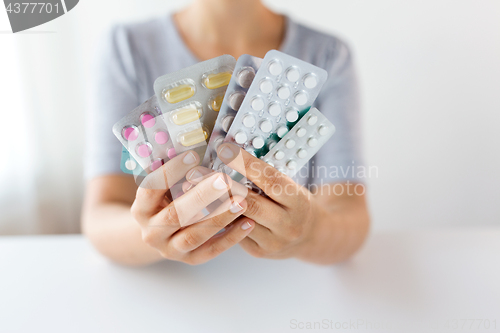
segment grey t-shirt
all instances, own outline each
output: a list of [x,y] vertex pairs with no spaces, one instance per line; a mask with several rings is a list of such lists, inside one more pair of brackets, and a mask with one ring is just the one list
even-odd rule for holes
[[[187,47],[178,32],[171,15],[167,15],[146,22],[114,26],[102,41],[92,75],[86,133],[85,172],[86,179],[108,174],[120,173],[121,145],[112,132],[112,125],[154,94],[153,83],[157,77],[193,65],[199,61]],[[286,34],[280,50],[286,53],[323,68],[328,71],[328,79],[314,105],[336,126],[336,132],[330,140],[298,174],[295,179],[301,184],[318,184],[350,180],[363,183],[363,179],[358,179],[355,170],[363,166],[361,144],[360,114],[357,82],[350,51],[344,43],[335,37],[309,28],[287,18]]]

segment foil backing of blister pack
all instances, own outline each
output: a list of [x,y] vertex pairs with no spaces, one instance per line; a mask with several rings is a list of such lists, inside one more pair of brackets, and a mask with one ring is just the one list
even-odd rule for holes
[[336,130],[334,126],[317,108],[311,108],[291,130],[261,159],[267,163],[290,177],[294,176],[319,150],[332,136]]
[[248,90],[250,87],[261,64],[264,59],[248,55],[243,55],[238,58],[236,63],[232,78],[227,88],[225,96],[211,135],[209,141],[207,149],[202,164],[207,167],[212,168],[214,162],[217,158],[217,148],[224,140],[238,111],[239,110]]
[[159,77],[154,84],[154,89],[175,149],[178,154],[188,150],[195,150],[201,158],[204,156],[207,144],[207,140],[211,133],[223,100],[227,86],[232,76],[236,60],[231,55],[224,55],[194,65],[176,72]]
[[[176,154],[167,127],[158,104],[156,96],[152,97],[132,111],[113,126],[113,132],[118,139],[134,159],[147,174],[157,169]],[[134,169],[133,170],[137,169],[137,165]]]

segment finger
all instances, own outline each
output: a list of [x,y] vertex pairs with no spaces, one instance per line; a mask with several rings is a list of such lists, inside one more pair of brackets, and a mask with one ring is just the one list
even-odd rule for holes
[[252,239],[247,236],[247,237],[240,241],[239,244],[243,249],[245,251],[251,255],[258,258],[262,258],[266,256],[266,251],[257,243]]
[[236,244],[242,241],[253,229],[255,225],[255,222],[248,218],[244,218],[237,222],[239,223],[235,223],[229,228],[228,228],[223,232],[214,236],[198,248],[188,254],[187,262],[193,264],[199,264],[204,263],[216,257]]
[[137,191],[135,200],[132,206],[132,215],[138,220],[143,220],[148,218],[155,214],[166,206],[168,202],[165,197],[167,190],[174,184],[184,177],[187,172],[199,163],[199,157],[196,152],[188,151],[174,158],[166,163],[160,168],[148,175],[140,185]]
[[228,177],[224,177],[221,173],[217,173],[204,180],[185,194],[177,199],[173,201],[177,214],[178,220],[181,226],[188,226],[196,214],[206,208],[211,203],[220,198],[223,194],[227,193],[232,182]]
[[[186,176],[187,181],[194,185],[209,177],[215,173],[215,171],[201,166],[198,166],[189,171]],[[237,182],[231,182],[230,191],[219,198],[220,201],[225,201],[231,196],[238,196],[245,197],[249,191],[247,187]],[[223,173],[224,179],[229,178],[229,177]],[[192,187],[189,188],[186,184],[186,188],[192,189]]]
[[186,180],[191,183],[193,184],[197,184],[203,180],[203,179],[207,178],[212,175],[215,171],[202,166],[198,166],[190,170],[186,175]]
[[233,144],[225,143],[220,146],[217,152],[218,156],[226,165],[235,170],[250,180],[267,194],[271,198],[277,202],[284,205],[289,206],[293,203],[293,193],[298,186],[291,178],[285,175],[261,160],[253,156],[246,151]]
[[283,223],[286,211],[283,207],[267,198],[266,198],[251,191],[249,191],[246,198],[247,204],[247,208],[244,215],[252,219],[261,225],[271,230],[278,230],[283,227],[282,223]]
[[224,204],[225,208],[225,212],[211,217],[211,218],[196,224],[193,224],[175,233],[170,239],[168,246],[178,252],[187,253],[196,249],[206,242],[242,214],[246,208],[246,201],[242,198],[238,198],[238,201],[227,200]]
[[182,190],[185,194],[186,193],[192,188],[196,185],[194,184],[193,184],[187,181],[186,181],[182,183]]
[[143,188],[163,190],[168,189],[181,180],[186,175],[189,170],[198,165],[200,159],[198,155],[195,151],[187,151],[170,160],[153,172],[147,175],[143,181],[139,186]]
[[253,231],[247,237],[251,239],[262,247],[267,249],[267,244],[276,239],[276,235],[273,235],[272,231],[265,227],[261,225],[256,221],[255,220],[256,224]]

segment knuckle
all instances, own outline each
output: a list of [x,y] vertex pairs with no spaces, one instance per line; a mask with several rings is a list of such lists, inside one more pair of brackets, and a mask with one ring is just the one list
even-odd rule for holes
[[185,230],[182,240],[177,247],[177,249],[181,252],[188,252],[192,250],[197,247],[198,243],[198,240],[196,236],[191,232],[187,230]]
[[246,213],[247,214],[250,216],[260,216],[261,211],[261,207],[260,206],[257,202],[256,200],[247,200],[247,204]]
[[192,190],[193,192],[195,202],[201,205],[204,205],[205,201],[205,195],[201,189],[199,188],[201,187],[197,187]]
[[137,201],[134,201],[130,209],[131,214],[134,219],[139,222],[141,220],[140,217],[140,208],[138,206]]
[[148,230],[143,230],[142,235],[142,240],[147,244],[154,247],[157,244],[158,240],[158,234],[155,230],[147,229]]
[[277,171],[278,172],[273,172],[267,176],[265,181],[267,186],[272,189],[274,190],[281,189],[282,184],[283,180],[282,175],[281,173]]
[[288,228],[287,235],[289,240],[294,241],[299,240],[303,233],[303,226],[301,225],[293,225]]
[[235,244],[239,243],[240,239],[237,235],[229,231],[224,237],[226,241],[226,243],[230,245],[231,246]]
[[[218,242],[215,242],[211,244],[208,250],[209,256],[212,257],[218,256],[220,254],[225,250],[224,246]],[[227,240],[227,237],[226,238]]]
[[161,214],[162,221],[168,226],[178,226],[178,216],[177,211],[174,204],[173,206],[172,204],[163,209],[163,210]]

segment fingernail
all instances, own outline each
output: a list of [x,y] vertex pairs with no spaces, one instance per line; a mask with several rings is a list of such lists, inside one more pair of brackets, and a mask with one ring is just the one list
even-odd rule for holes
[[227,146],[223,146],[220,150],[219,153],[220,157],[224,158],[225,159],[231,159],[234,155],[233,151],[228,147]]
[[241,211],[242,209],[243,211],[243,207],[238,203],[236,202],[232,204],[230,208],[231,213],[235,214]]
[[185,193],[191,189],[194,185],[193,184],[189,184],[185,191],[184,190]]
[[243,223],[241,227],[242,230],[247,230],[251,228],[252,226],[253,225],[249,222],[247,221]]
[[227,189],[227,185],[220,175],[219,177],[217,177],[213,184],[214,189],[219,190]]
[[194,154],[195,153],[189,152],[183,159],[183,163],[187,165],[188,165],[192,164],[196,162],[196,158]]
[[187,174],[186,179],[191,180],[197,180],[203,177],[202,173],[195,169],[193,169]]

